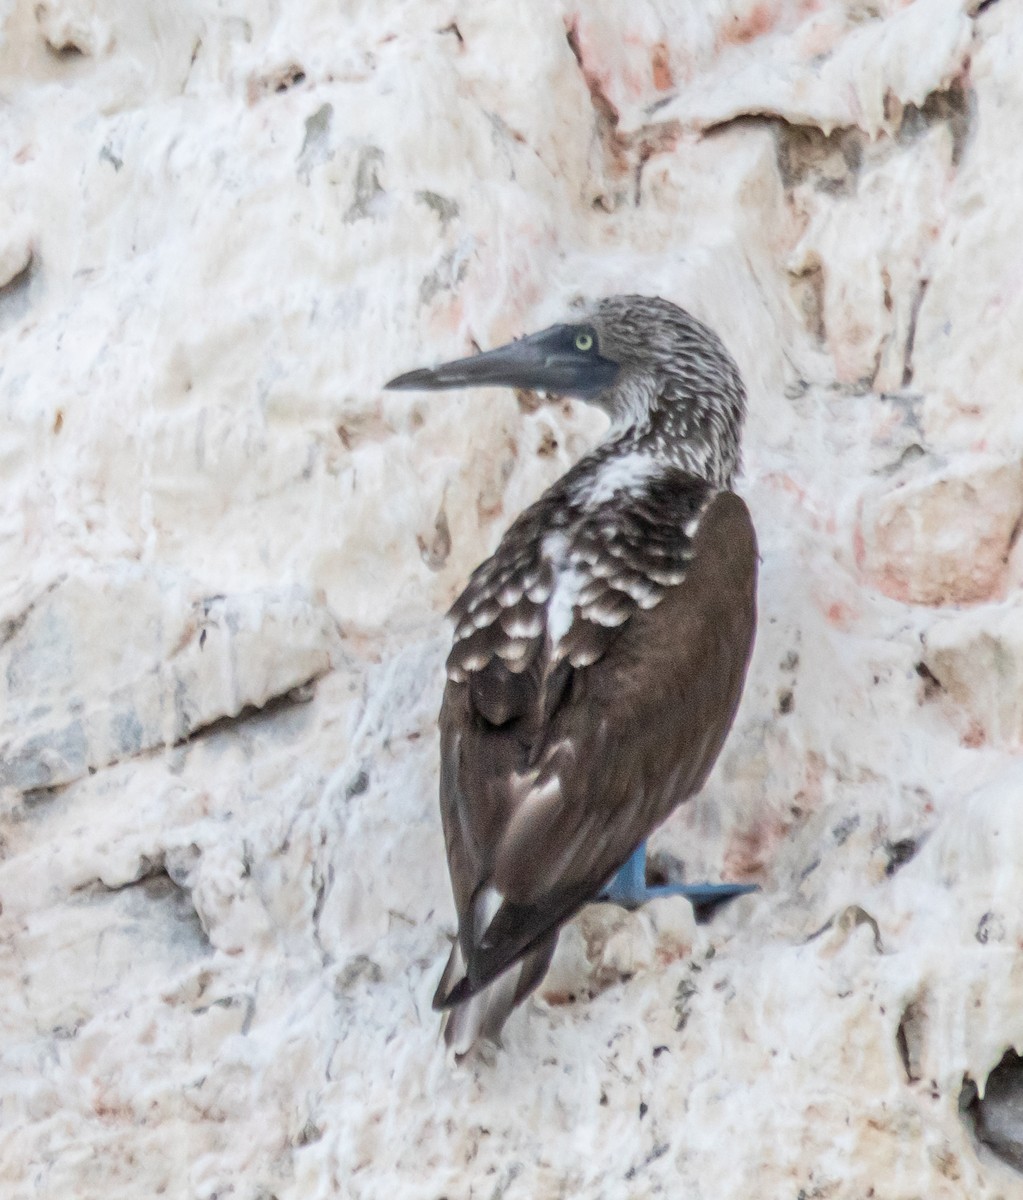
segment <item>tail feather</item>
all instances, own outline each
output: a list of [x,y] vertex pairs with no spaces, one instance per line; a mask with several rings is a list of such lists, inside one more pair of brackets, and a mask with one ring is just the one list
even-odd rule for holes
[[[549,966],[557,941],[557,932],[537,946],[534,950],[476,993],[451,1005],[445,1015],[444,1036],[446,1045],[453,1050],[457,1058],[464,1057],[480,1039],[497,1042],[504,1023],[514,1008],[539,985]],[[434,998],[434,1008],[447,1008],[448,999],[465,978],[464,957],[456,939]]]
[[432,1000],[432,1007],[436,1012],[448,1008],[451,1004],[451,998],[452,994],[465,978],[466,973],[465,962],[459,942],[457,937],[452,945],[450,954]]

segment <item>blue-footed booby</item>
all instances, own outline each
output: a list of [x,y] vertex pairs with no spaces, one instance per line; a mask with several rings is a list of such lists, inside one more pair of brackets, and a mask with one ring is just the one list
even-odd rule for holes
[[608,413],[609,435],[513,522],[493,555],[478,567],[450,612],[455,628],[439,722],[441,743],[440,804],[459,931],[433,1003],[447,1014],[444,1039],[460,1057],[482,1038],[496,1040],[507,1015],[542,981],[562,926],[586,903],[602,896],[634,906],[655,894],[686,894],[697,902],[753,890],[741,885],[674,885],[647,889],[643,864],[646,838],[678,805],[701,790],[733,722],[750,658],[756,621],[757,545],[749,511],[732,489],[738,467],[746,395],[738,369],[714,331],[662,298],[631,295],[598,300],[582,317],[469,358],[400,375],[386,387],[423,390],[495,385],[539,389],[584,399]]

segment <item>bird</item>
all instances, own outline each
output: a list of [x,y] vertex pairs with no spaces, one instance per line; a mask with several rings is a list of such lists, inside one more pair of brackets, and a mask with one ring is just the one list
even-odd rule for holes
[[432,1003],[445,1016],[444,1039],[459,1061],[481,1042],[497,1043],[508,1015],[539,985],[550,963],[561,927],[589,902],[602,897],[634,907],[659,894],[683,894],[698,904],[756,890],[747,884],[645,885],[645,842],[650,833],[703,786],[732,726],[748,669],[756,625],[757,540],[748,507],[734,491],[747,398],[739,369],[716,333],[672,302],[657,296],[615,295],[589,303],[571,319],[492,350],[395,377],[386,388],[431,390],[491,386],[531,389],[582,399],[609,416],[608,434],[511,524],[494,553],[477,568],[449,612],[454,628],[440,715],[440,809],[459,930]]

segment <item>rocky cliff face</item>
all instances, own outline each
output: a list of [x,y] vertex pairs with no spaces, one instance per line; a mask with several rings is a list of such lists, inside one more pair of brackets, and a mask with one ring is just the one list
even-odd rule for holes
[[[987,1198],[1021,1196],[1023,1041],[1023,620],[1017,540],[1023,508],[1023,13],[1011,2],[635,3],[322,3],[5,0],[0,4],[0,811],[1,1187],[4,1197],[202,1198],[452,1197]],[[380,391],[395,371],[493,344],[558,318],[572,298],[624,290],[664,294],[715,326],[741,365],[752,397],[742,490],[755,514],[763,555],[758,643],[740,718],[710,785],[654,838],[654,861],[692,877],[755,879],[764,890],[697,927],[685,902],[588,910],[566,932],[545,988],[510,1021],[502,1053],[456,1070],[445,1061],[429,1002],[454,924],[435,800],[445,609],[512,517],[601,435],[594,413],[499,392],[421,396]]]

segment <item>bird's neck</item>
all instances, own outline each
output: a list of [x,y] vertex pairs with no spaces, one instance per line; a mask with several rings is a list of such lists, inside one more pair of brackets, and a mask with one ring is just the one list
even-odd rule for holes
[[638,418],[625,425],[614,423],[608,436],[593,454],[594,466],[625,456],[648,456],[654,464],[665,469],[674,468],[706,480],[718,489],[731,488],[739,463],[739,441],[737,431],[729,437],[729,431],[714,427],[710,414],[689,412],[685,417],[676,409],[654,405]]
[[731,488],[740,464],[740,428],[744,410],[744,399],[740,382],[731,403],[708,403],[703,397],[704,388],[683,386],[676,382],[673,387],[656,392],[647,381],[626,381],[617,388],[610,406],[611,428],[605,440],[593,454],[599,462],[625,455],[647,455],[665,468],[674,467],[706,480],[718,489]]

